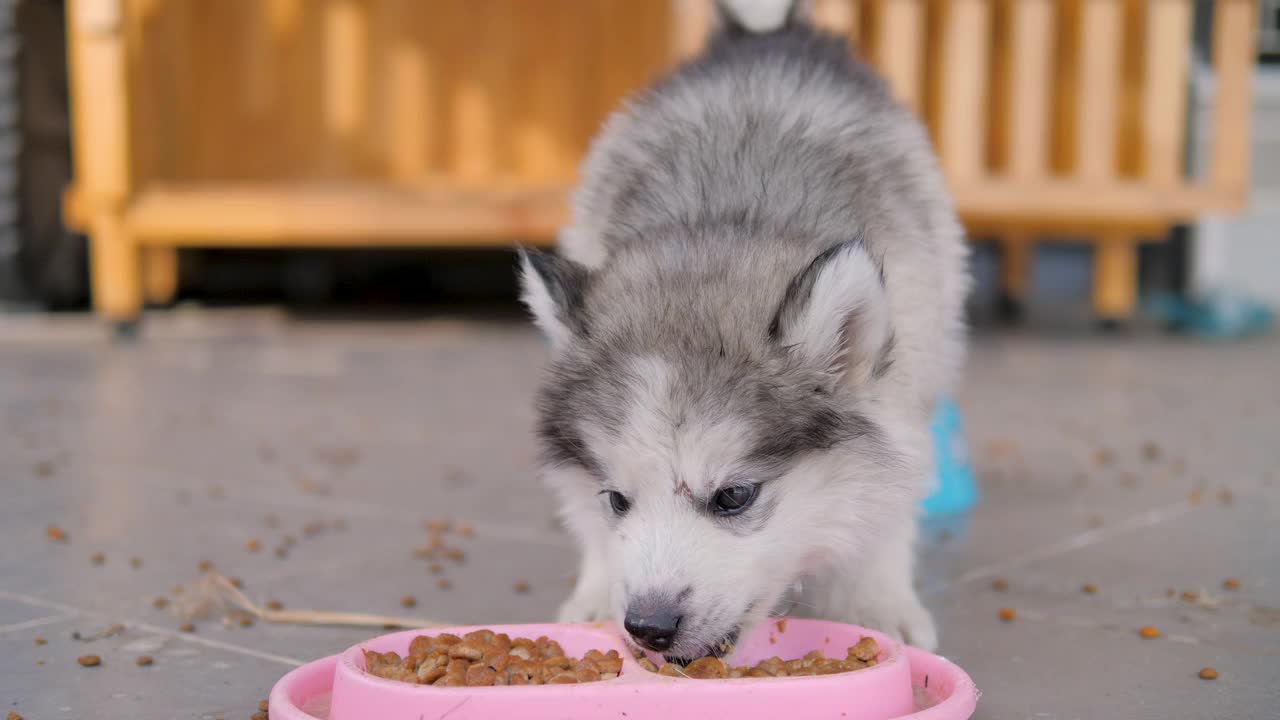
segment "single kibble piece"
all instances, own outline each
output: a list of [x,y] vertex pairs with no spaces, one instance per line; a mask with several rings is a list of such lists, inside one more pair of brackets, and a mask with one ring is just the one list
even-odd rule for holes
[[1013,621],[1016,617],[1016,611],[1011,608],[1001,608],[998,612],[998,616],[1002,621],[1009,622]]
[[143,655],[136,658],[135,662],[137,666],[144,667],[150,666],[154,664],[154,660],[151,656],[147,655]]
[[999,592],[1007,591],[1009,588],[1009,584],[1007,580],[1002,578],[997,578],[992,581],[991,586],[992,589]]
[[1238,590],[1241,586],[1240,580],[1233,578],[1228,578],[1222,582],[1222,586],[1225,590],[1229,590],[1233,591]]
[[1097,594],[1097,586],[1091,583],[1087,583],[1082,586],[1082,591],[1087,594]]
[[266,606],[268,610],[279,611],[284,609],[283,603],[277,600],[272,599],[267,601]]
[[228,579],[231,585],[237,589],[241,589],[245,586],[243,580],[238,577],[232,577]]
[[90,560],[93,565],[103,565],[106,559],[105,554],[101,552],[95,552],[90,556]]
[[7,715],[6,720],[24,720],[23,716],[16,712],[10,711]]
[[429,571],[434,575],[437,575],[443,572],[444,568],[441,564],[433,562],[429,567]]
[[1161,450],[1160,446],[1153,442],[1148,442],[1144,443],[1142,450],[1144,458],[1148,461],[1155,461],[1159,459],[1161,455]]
[[195,626],[191,623],[182,623],[178,629],[182,632],[187,633],[191,633],[195,631]]
[[214,569],[214,565],[211,561],[207,560],[201,560],[198,565],[198,570],[201,572],[209,572]]
[[1107,448],[1101,448],[1096,451],[1095,458],[1097,465],[1102,466],[1106,466],[1111,465],[1115,459],[1114,452]]
[[521,594],[525,594],[529,593],[531,588],[529,583],[527,581],[521,580],[514,583],[513,588],[514,592]]
[[253,617],[247,613],[243,613],[238,616],[237,621],[240,627],[244,628],[251,627],[254,623]]
[[1140,637],[1151,639],[1152,638],[1158,638],[1160,634],[1159,630],[1153,626],[1144,626],[1138,630]]
[[152,601],[152,606],[156,609],[163,609],[167,606],[169,601],[166,597],[162,596],[156,596]]
[[728,677],[728,669],[723,661],[715,657],[704,657],[692,661],[685,669],[685,673],[688,677],[696,679],[716,679]]
[[261,544],[260,540],[256,539],[249,539],[245,544],[245,548],[247,552],[255,553],[259,552],[261,548]]
[[1181,601],[1193,603],[1199,599],[1198,593],[1191,591],[1183,591],[1181,594]]
[[34,640],[34,646],[42,646],[47,644],[47,639],[43,637],[35,637]]
[[269,712],[269,701],[264,699],[259,702],[258,706],[258,710],[262,712]]
[[54,525],[49,525],[46,530],[46,535],[49,540],[57,542],[63,542],[67,541],[68,537],[67,533],[59,527]]
[[437,587],[442,590],[447,590],[451,588],[451,582],[446,578],[440,578],[437,582]]
[[269,715],[264,712],[256,712],[251,716],[251,720],[269,720]]
[[77,658],[77,662],[82,666],[87,667],[93,667],[101,665],[101,658],[97,655],[89,655],[83,655]]
[[412,608],[416,606],[417,602],[415,597],[411,595],[406,595],[401,598],[400,603],[402,607],[407,608]]
[[142,558],[138,557],[131,557],[129,562],[131,567],[135,569],[141,568],[143,564]]
[[1213,680],[1218,678],[1218,671],[1212,667],[1204,667],[1199,671],[1198,676],[1199,678],[1207,680]]

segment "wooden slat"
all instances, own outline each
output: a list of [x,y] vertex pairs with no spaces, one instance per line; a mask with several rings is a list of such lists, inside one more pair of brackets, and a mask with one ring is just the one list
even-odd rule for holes
[[[503,148],[508,144],[499,126],[506,114],[502,112],[504,96],[515,90],[506,88],[506,57],[515,39],[513,22],[509,6],[492,0],[472,1],[460,14],[452,16],[454,32],[458,33],[458,42],[453,45],[458,80],[451,100],[453,116],[448,140],[453,149],[453,171],[462,179],[472,182],[482,181],[498,173]],[[563,94],[557,94],[556,99],[563,102]],[[547,21],[553,21],[555,15],[551,14]]]
[[[942,52],[940,56],[941,102],[938,132],[943,166],[952,184],[960,185],[982,175],[985,168],[987,86],[990,24],[990,7],[987,0],[955,0],[947,4],[942,31]],[[880,38],[877,45],[882,46],[888,39]]]
[[911,109],[919,111],[923,89],[923,58],[924,20],[925,16],[923,0],[893,0],[882,5],[874,17],[876,22],[875,63],[883,75],[888,79],[896,97]]
[[1210,181],[1218,189],[1243,199],[1249,176],[1249,147],[1251,127],[1251,88],[1256,39],[1255,35],[1256,3],[1252,0],[1217,0],[1213,26],[1213,61],[1215,76],[1212,155]]
[[840,35],[848,37],[854,28],[855,7],[851,0],[813,0],[811,12],[814,24],[818,27]]
[[1012,0],[1012,21],[1011,52],[1008,60],[1009,98],[1008,171],[1013,177],[1025,179],[1042,177],[1047,171],[1051,137],[1049,132],[1052,80],[1051,54],[1053,46],[1053,9],[1051,0]]
[[401,182],[419,178],[427,172],[428,144],[438,130],[432,126],[433,116],[428,112],[427,99],[432,93],[432,81],[431,68],[424,47],[404,37],[393,38],[389,53],[388,102],[389,144],[386,151],[393,179]]
[[353,135],[363,126],[367,104],[367,65],[368,28],[364,7],[354,0],[333,0],[324,8],[324,115],[326,128],[332,133],[343,136]]
[[1118,86],[1120,75],[1121,5],[1115,0],[1085,0],[1082,9],[1078,82],[1077,117],[1075,144],[1076,173],[1082,180],[1093,181],[1114,177],[1116,173],[1116,143],[1118,123]]
[[712,0],[670,0],[671,4],[670,46],[672,62],[677,62],[685,60],[693,56],[702,48],[711,26],[713,10]]
[[1158,183],[1165,184],[1176,182],[1182,176],[1182,168],[1188,75],[1191,50],[1191,25],[1192,9],[1190,0],[1164,0],[1147,5],[1147,31],[1144,60],[1144,81],[1142,107],[1142,124],[1144,172],[1146,177]]
[[1195,185],[1178,185],[1170,187],[1158,187],[1146,182],[1113,180],[1087,184],[1073,178],[1047,179],[1032,182],[1009,178],[953,184],[952,194],[959,212],[967,220],[1026,223],[1030,222],[1055,227],[1066,221],[1085,223],[1151,224],[1161,222],[1168,224],[1192,220],[1205,211],[1233,208],[1232,199],[1214,188]]
[[296,184],[205,184],[189,187],[159,187],[142,192],[126,214],[127,230],[143,244],[171,246],[226,246],[267,247],[283,245],[321,246],[336,245],[395,245],[412,246],[470,244],[507,246],[516,238],[529,241],[550,239],[566,219],[567,186],[525,189],[439,190],[428,193],[377,185],[300,186]]
[[552,5],[546,0],[524,0],[515,7],[522,28],[538,28],[533,37],[528,34],[522,39],[522,68],[526,73],[523,78],[521,91],[525,109],[514,126],[513,148],[516,170],[520,177],[536,180],[567,176],[571,172],[575,161],[567,142],[578,108],[573,107],[572,96],[586,88],[574,88],[570,65],[578,61],[568,55],[573,41],[572,36],[579,33],[572,16],[547,12]]

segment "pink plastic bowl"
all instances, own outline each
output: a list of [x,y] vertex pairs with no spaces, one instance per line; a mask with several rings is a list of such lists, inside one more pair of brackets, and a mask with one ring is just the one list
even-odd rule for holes
[[580,718],[621,718],[651,720],[716,713],[738,718],[818,717],[854,720],[964,720],[973,714],[978,692],[962,669],[940,657],[902,645],[877,632],[841,623],[789,618],[784,625],[771,621],[738,645],[732,663],[749,665],[775,655],[790,660],[819,647],[830,657],[843,658],[848,647],[869,634],[882,648],[879,665],[852,673],[792,678],[705,680],[665,677],[646,671],[634,662],[612,625],[492,625],[484,627],[516,637],[547,636],[558,641],[569,655],[580,656],[590,649],[617,649],[624,659],[623,670],[616,680],[578,685],[489,687],[479,688],[422,686],[374,677],[364,671],[363,649],[405,654],[413,637],[448,632],[461,635],[481,627],[466,627],[400,632],[375,638],[337,655],[310,663],[284,676],[271,691],[269,712],[274,720],[419,720],[424,717],[455,719],[514,717],[529,720]]

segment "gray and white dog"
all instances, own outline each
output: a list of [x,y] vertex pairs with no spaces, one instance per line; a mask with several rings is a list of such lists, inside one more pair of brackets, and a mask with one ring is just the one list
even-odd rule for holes
[[718,26],[702,54],[630,101],[608,120],[586,159],[560,255],[526,252],[521,255],[524,299],[551,346],[552,362],[537,404],[546,478],[561,500],[564,520],[582,546],[582,563],[576,588],[561,610],[560,621],[619,620],[637,644],[680,660],[723,651],[743,632],[781,609],[802,577],[805,614],[864,624],[930,650],[936,645],[935,626],[912,586],[916,507],[933,478],[931,413],[957,377],[964,353],[963,303],[968,287],[966,245],[924,130],[871,70],[854,60],[843,40],[815,31],[789,0],[721,0]]

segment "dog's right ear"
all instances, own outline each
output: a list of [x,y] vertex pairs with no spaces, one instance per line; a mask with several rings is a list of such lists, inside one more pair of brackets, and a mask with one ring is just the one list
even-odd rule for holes
[[554,254],[523,248],[518,251],[522,289],[521,298],[531,312],[536,325],[545,333],[554,353],[563,350],[575,337],[585,335],[586,328],[582,312],[589,271],[584,266]]

